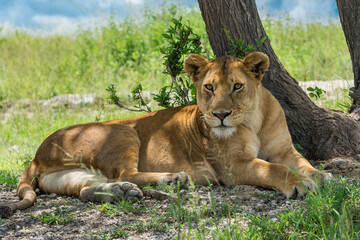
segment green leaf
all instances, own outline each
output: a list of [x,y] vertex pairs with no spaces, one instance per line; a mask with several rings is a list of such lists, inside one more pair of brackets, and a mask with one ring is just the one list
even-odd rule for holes
[[320,89],[317,89],[316,91],[318,95],[320,95],[324,92]]
[[191,94],[194,96],[196,96],[196,92],[197,92],[195,87],[193,87],[195,86],[191,87]]
[[172,39],[172,38],[169,34],[163,33],[162,36],[167,39]]

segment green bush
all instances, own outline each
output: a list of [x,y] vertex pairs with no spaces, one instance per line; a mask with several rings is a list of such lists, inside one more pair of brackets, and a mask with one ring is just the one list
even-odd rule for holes
[[[166,44],[162,35],[168,28],[170,19],[182,17],[183,23],[190,23],[193,30],[202,40],[202,48],[207,59],[213,56],[200,12],[196,9],[181,9],[174,7],[165,7],[159,11],[146,13],[143,19],[129,19],[119,22],[113,18],[109,18],[109,23],[105,26],[92,31],[79,29],[75,36],[34,36],[19,30],[13,34],[0,36],[0,101],[26,98],[39,99],[46,99],[60,94],[77,93],[91,93],[95,92],[105,96],[107,91],[101,90],[112,83],[119,87],[120,94],[124,99],[132,87],[141,83],[143,87],[151,91],[159,89],[168,82],[168,77],[163,74],[162,57],[160,50]],[[308,23],[304,24],[286,20],[279,20],[265,19],[263,23],[275,52],[293,77],[298,80],[352,79],[351,61],[340,24],[331,21],[327,24],[317,23]]]

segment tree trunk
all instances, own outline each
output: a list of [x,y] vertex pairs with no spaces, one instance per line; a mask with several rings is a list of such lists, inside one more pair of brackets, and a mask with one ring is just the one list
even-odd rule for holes
[[353,66],[354,78],[354,87],[350,89],[351,91],[349,95],[353,99],[353,103],[350,109],[350,113],[358,120],[360,120],[360,27],[360,0],[336,0],[337,5],[342,26],[350,53],[351,58]]
[[[320,108],[314,104],[304,91],[299,86],[296,80],[291,77],[279,60],[271,47],[269,38],[258,50],[269,55],[271,65],[269,70],[265,75],[263,81],[263,85],[271,91],[274,96],[278,99],[284,110],[291,135],[294,143],[302,145],[303,150],[300,150],[308,159],[327,159],[342,156],[349,156],[357,159],[360,152],[360,124],[355,119],[337,111],[332,111]],[[199,4],[209,37],[210,43],[216,56],[226,55],[229,49],[229,42],[223,29],[229,30],[234,40],[243,39],[246,43],[255,44],[255,40],[258,40],[267,35],[262,25],[254,0],[198,0]]]

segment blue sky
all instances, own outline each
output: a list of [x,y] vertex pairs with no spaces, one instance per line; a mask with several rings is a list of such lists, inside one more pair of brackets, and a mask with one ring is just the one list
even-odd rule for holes
[[[4,29],[12,29],[22,27],[33,29],[40,29],[51,32],[73,32],[80,26],[89,27],[106,21],[108,15],[115,14],[121,17],[128,16],[136,16],[140,14],[143,7],[156,8],[170,1],[158,0],[0,0],[0,25]],[[285,16],[284,12],[290,17],[297,20],[301,19],[302,21],[321,20],[329,18],[338,18],[335,0],[256,0],[259,10],[262,16]],[[170,0],[173,2],[182,5],[192,6],[198,2],[195,0]]]

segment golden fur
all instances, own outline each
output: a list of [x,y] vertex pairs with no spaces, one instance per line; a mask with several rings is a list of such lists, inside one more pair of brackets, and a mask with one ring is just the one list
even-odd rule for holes
[[[14,209],[23,209],[34,203],[35,195],[34,189],[38,187],[43,191],[78,196],[86,200],[97,201],[112,201],[118,198],[138,199],[143,195],[136,185],[156,184],[162,181],[187,183],[188,177],[197,184],[208,184],[208,180],[212,182],[222,182],[229,185],[249,184],[280,190],[288,197],[305,192],[304,186],[311,190],[315,188],[314,175],[324,178],[328,176],[313,168],[294,148],[287,126],[283,110],[271,93],[262,86],[261,80],[269,66],[269,59],[265,54],[257,52],[250,54],[243,59],[227,56],[211,61],[193,53],[187,57],[184,64],[185,70],[191,77],[197,89],[197,97],[198,105],[174,108],[150,113],[124,120],[116,120],[107,122],[80,124],[61,129],[49,136],[40,146],[32,162],[22,175],[17,192],[19,197],[23,200],[11,206]],[[100,192],[112,194],[98,194]]]

